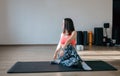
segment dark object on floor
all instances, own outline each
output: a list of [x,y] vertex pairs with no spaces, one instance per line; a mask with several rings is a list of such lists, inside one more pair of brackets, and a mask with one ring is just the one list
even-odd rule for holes
[[87,31],[83,31],[83,45],[87,45],[88,43],[88,32]]
[[[70,67],[72,68],[64,67],[62,66],[57,64],[53,65],[51,65],[49,61],[42,61],[40,62],[17,62],[13,67],[12,65],[11,69],[9,69],[7,73],[39,73],[54,72],[68,72],[73,71],[71,72],[80,71],[85,71],[85,70],[81,68],[83,67]],[[93,69],[90,71],[115,71],[118,70],[111,65],[103,61],[84,61]]]
[[77,45],[83,45],[83,32],[81,31],[77,31]]
[[94,44],[97,45],[101,45],[99,46],[103,45],[103,28],[101,27],[95,27],[94,30]]

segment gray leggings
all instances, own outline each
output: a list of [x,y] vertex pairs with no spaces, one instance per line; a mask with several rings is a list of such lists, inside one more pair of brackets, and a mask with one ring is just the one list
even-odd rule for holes
[[82,60],[78,54],[77,54],[76,50],[72,45],[68,45],[64,50],[64,55],[60,57],[60,55],[58,59],[60,59],[60,63],[61,65],[71,67],[72,66],[76,66],[80,64],[81,61],[82,63]]

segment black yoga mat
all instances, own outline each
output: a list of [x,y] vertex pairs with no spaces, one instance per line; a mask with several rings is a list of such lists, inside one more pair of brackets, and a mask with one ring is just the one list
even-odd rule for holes
[[[48,61],[43,61],[39,62],[18,62],[13,65],[8,71],[7,73],[38,73],[53,72],[69,72],[72,71],[70,72],[79,71],[86,71],[81,67],[71,67],[71,68],[60,65],[54,64],[50,64],[50,62]],[[118,69],[115,68],[111,65],[103,61],[84,61],[93,69],[90,71],[114,71]]]

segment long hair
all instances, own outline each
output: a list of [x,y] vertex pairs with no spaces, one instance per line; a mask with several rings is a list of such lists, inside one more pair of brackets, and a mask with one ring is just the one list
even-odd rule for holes
[[74,25],[74,24],[71,18],[65,18],[64,21],[64,25],[63,32],[64,34],[66,29],[67,30],[69,35],[71,35],[71,33],[75,30]]

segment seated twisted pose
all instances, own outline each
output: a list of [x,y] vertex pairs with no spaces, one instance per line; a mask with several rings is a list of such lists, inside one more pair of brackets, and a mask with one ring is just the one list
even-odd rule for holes
[[63,33],[62,31],[61,35],[58,45],[56,49],[53,57],[54,61],[50,62],[53,64],[61,64],[61,65],[69,67],[76,66],[79,64],[81,64],[84,70],[92,70],[80,57],[77,53],[75,47],[76,43],[76,39],[77,33],[75,30],[73,22],[71,18],[65,18],[63,21],[63,26],[62,24],[63,29]]

